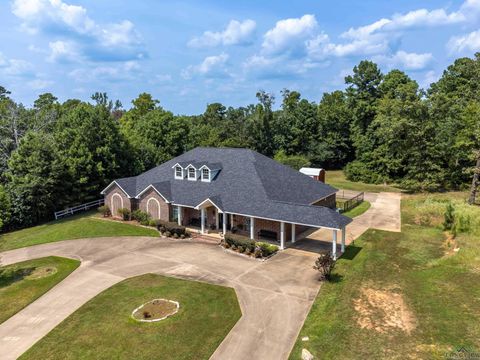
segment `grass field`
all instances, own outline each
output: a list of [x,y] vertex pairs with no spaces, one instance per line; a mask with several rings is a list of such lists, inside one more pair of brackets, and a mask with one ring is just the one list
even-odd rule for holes
[[[75,260],[57,257],[47,257],[0,267],[0,324],[35,300],[45,293],[65,278],[79,266],[80,262]],[[53,271],[51,275],[43,277],[45,268],[56,269],[56,272]]]
[[[299,360],[302,349],[306,348],[319,359],[445,359],[445,352],[455,351],[463,345],[470,351],[480,352],[480,217],[480,207],[467,207],[463,201],[465,194],[456,193],[439,195],[406,195],[402,201],[402,234],[373,230],[369,230],[350,247],[338,262],[335,271],[334,281],[323,284],[290,357]],[[450,200],[456,205],[458,222],[463,222],[464,230],[453,240],[441,228],[445,206]],[[309,341],[301,341],[302,336],[309,336]]]
[[369,184],[358,182],[354,182],[347,180],[342,170],[330,170],[326,172],[326,183],[336,188],[340,189],[357,191],[372,192],[400,192],[400,189],[390,185],[385,185]]
[[[208,359],[240,317],[241,313],[234,289],[214,285],[171,278],[149,274],[125,280],[103,292],[84,305],[26,352],[20,359],[158,359],[167,360]],[[130,317],[132,312],[137,306],[156,298],[162,298],[178,301],[180,305],[179,312],[171,317],[156,323],[138,323]]]
[[33,227],[13,232],[0,235],[0,252],[13,249],[45,243],[74,239],[92,237],[115,236],[158,236],[158,231],[134,225],[126,224],[120,222],[108,221],[92,217],[93,212],[87,213]]
[[368,210],[371,206],[370,202],[366,201],[362,201],[359,205],[350,210],[343,213],[343,215],[347,216],[348,217],[353,218],[363,214],[364,213]]

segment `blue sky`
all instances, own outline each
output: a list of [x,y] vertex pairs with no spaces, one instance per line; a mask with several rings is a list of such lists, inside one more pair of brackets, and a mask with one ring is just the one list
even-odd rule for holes
[[278,96],[283,88],[300,91],[305,98],[318,102],[323,92],[344,88],[343,79],[361,59],[370,59],[377,62],[385,72],[393,68],[404,70],[423,87],[438,79],[444,69],[459,56],[471,56],[480,49],[480,0],[450,1],[309,1],[305,0],[287,1],[151,1],[14,0],[0,2],[0,84],[10,90],[14,99],[30,106],[40,93],[51,92],[62,101],[72,97],[87,100],[94,91],[106,91],[112,99],[120,99],[126,108],[140,92],[150,92],[166,108],[180,114],[194,114],[203,112],[207,103],[220,102],[229,106],[240,106],[255,102],[255,92],[261,88]]

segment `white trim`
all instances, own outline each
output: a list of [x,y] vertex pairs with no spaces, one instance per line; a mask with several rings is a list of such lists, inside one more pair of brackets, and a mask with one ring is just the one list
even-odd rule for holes
[[223,212],[221,208],[217,205],[209,198],[206,199],[196,206],[195,205],[194,209],[199,210],[202,205],[206,202],[208,201],[221,213]]
[[172,205],[175,205],[184,207],[191,208],[197,210],[199,210],[194,207],[196,206],[185,205],[176,203],[172,203]]
[[150,197],[147,201],[146,208],[148,214],[150,214],[149,209],[149,204],[151,200],[153,200],[157,203],[158,209],[158,219],[162,218],[161,217],[161,211],[160,202],[155,198],[154,197]]
[[139,199],[140,199],[141,195],[142,195],[151,188],[155,190],[163,199],[166,203],[170,203],[161,193],[158,189],[157,190],[153,184],[150,184],[141,192],[134,198]]
[[319,228],[323,228],[333,230],[339,230],[342,228],[335,228],[327,227],[319,225],[314,225],[297,222],[295,222],[284,220],[270,218],[259,216],[255,216],[248,214],[237,213],[229,212],[231,214],[248,217],[254,217],[258,219],[270,220],[272,221],[281,222],[285,222],[293,224],[311,227]]
[[100,194],[105,195],[106,190],[112,186],[114,184],[116,184],[125,194],[128,198],[133,198],[131,197],[130,197],[126,191],[115,181],[117,180],[112,181],[104,190],[102,190]]
[[206,168],[210,171],[213,169],[211,169],[206,165],[205,164],[201,166],[198,170],[203,170],[201,169]]
[[180,164],[180,163],[177,162],[177,163],[172,166],[171,168],[173,168],[177,166],[178,166],[182,167],[183,170],[183,168]]
[[[116,196],[120,197],[121,203],[121,208],[119,209],[123,209],[124,208],[123,197],[117,192],[116,192],[112,194],[111,199],[111,211],[113,216],[117,216],[118,215],[113,212],[113,198]],[[118,208],[117,212],[119,210]]]

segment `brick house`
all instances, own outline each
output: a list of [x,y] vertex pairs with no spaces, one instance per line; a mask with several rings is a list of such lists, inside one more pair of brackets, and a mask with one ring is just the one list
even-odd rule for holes
[[[288,240],[293,243],[299,234],[310,227],[332,229],[334,241],[338,230],[344,231],[351,220],[335,211],[335,197],[336,189],[279,163],[252,150],[236,148],[208,148],[198,147],[137,176],[115,180],[102,191],[105,198],[105,204],[110,207],[113,216],[119,216],[118,209],[125,208],[132,210],[140,209],[147,212],[155,219],[177,222],[182,225],[197,227],[202,234],[208,229],[221,232],[234,231],[256,239],[266,236],[278,241],[281,248],[285,247]],[[344,235],[342,235],[342,245],[344,245]]]

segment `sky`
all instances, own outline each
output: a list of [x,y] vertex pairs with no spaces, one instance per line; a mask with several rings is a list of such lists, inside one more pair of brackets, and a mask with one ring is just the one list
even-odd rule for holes
[[0,84],[12,92],[12,98],[30,107],[39,94],[51,92],[62,101],[72,98],[88,100],[95,91],[106,92],[112,100],[119,99],[128,110],[132,100],[142,92],[151,93],[163,107],[178,114],[200,114],[209,103],[220,102],[227,106],[243,106],[256,102],[255,94],[260,89],[275,94],[278,105],[282,89],[296,90],[309,100],[319,102],[323,93],[345,88],[344,79],[362,59],[374,60],[384,72],[397,68],[406,72],[424,88],[439,78],[446,67],[459,57],[472,56],[480,49],[480,0],[448,1],[403,1],[344,0],[334,1],[306,0],[284,1],[265,0],[261,1],[178,1],[34,0],[0,0]]

